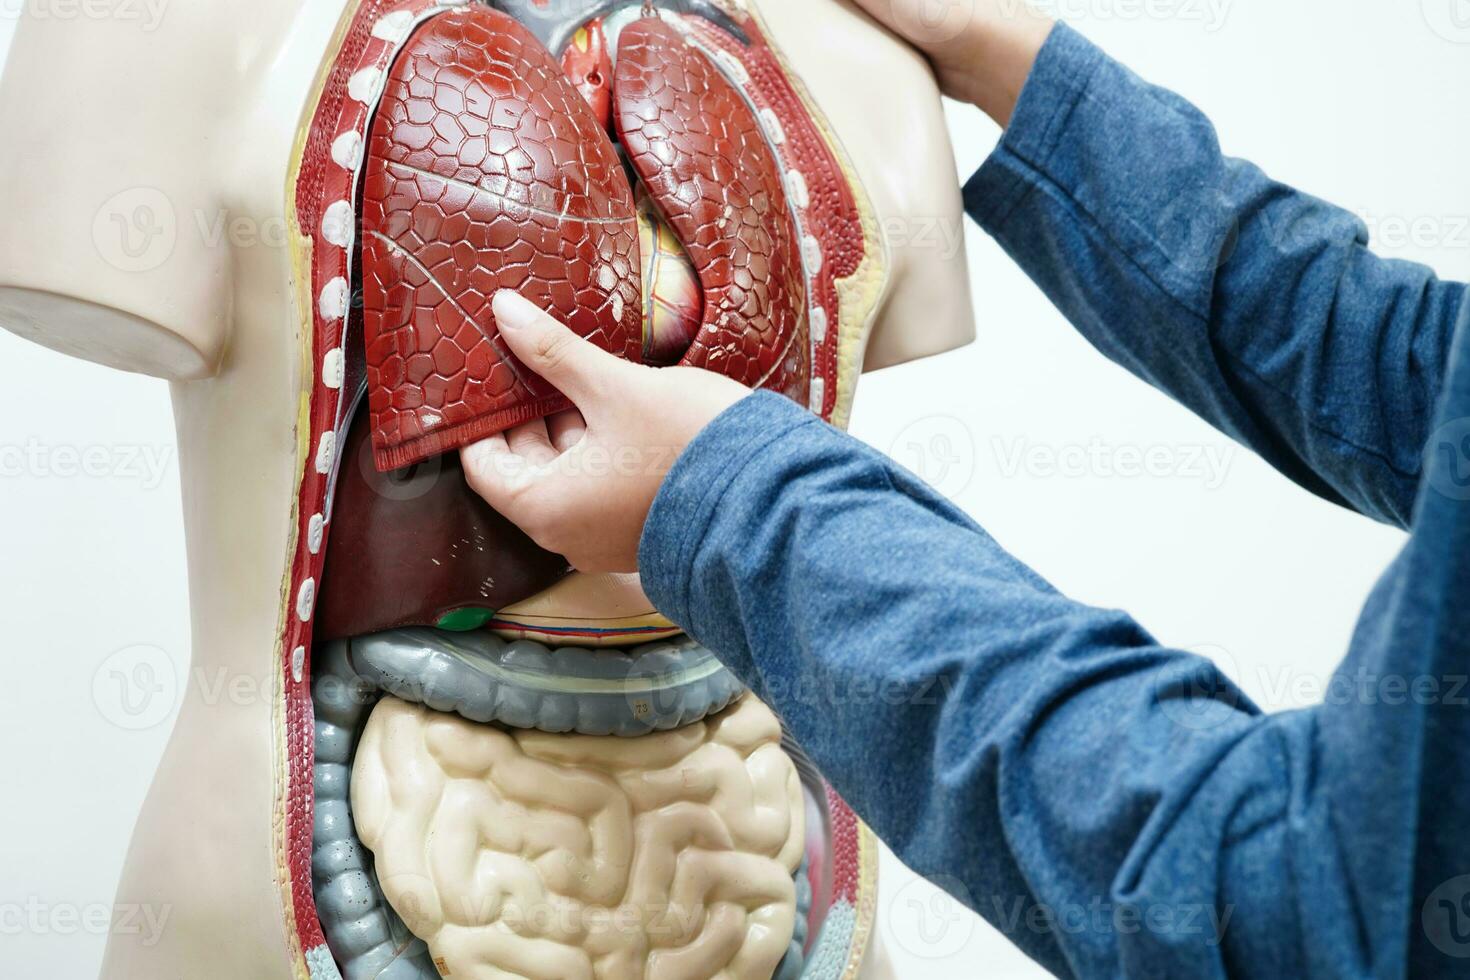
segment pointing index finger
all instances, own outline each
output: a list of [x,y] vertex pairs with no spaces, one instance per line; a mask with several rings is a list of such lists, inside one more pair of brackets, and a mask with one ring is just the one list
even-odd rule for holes
[[596,405],[603,381],[628,369],[630,365],[586,340],[518,294],[508,290],[499,290],[492,299],[492,308],[502,337],[513,353],[529,368],[561,391],[585,412]]

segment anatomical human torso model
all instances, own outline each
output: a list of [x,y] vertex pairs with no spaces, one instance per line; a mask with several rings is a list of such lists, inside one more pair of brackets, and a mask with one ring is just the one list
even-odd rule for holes
[[500,344],[488,302],[497,288],[516,288],[610,351],[652,364],[692,364],[780,392],[843,425],[860,371],[958,346],[973,332],[962,248],[944,247],[958,231],[959,202],[935,86],[924,63],[840,0],[465,0],[267,0],[169,5],[157,21],[25,19],[0,84],[0,121],[10,149],[0,164],[0,326],[60,351],[173,381],[190,563],[195,665],[265,679],[268,697],[225,703],[190,690],[136,830],[117,900],[170,906],[169,928],[155,945],[113,937],[103,976],[303,977],[879,978],[887,969],[874,937],[875,855],[872,838],[756,699],[645,600],[635,576],[582,576],[541,550],[466,490],[452,449],[565,404]]

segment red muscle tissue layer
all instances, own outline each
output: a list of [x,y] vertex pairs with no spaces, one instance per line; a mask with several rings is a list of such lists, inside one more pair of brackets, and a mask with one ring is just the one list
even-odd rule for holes
[[683,362],[727,375],[751,387],[767,387],[807,404],[810,380],[804,276],[794,223],[788,210],[781,172],[750,106],[709,60],[660,18],[643,18],[622,29],[614,87],[614,123],[636,171],[688,252],[705,290],[703,326]]
[[514,359],[499,337],[489,302],[499,288],[515,289],[603,348],[634,361],[641,356],[641,287],[634,199],[609,137],[559,65],[517,21],[491,9],[479,8],[436,16],[416,32],[394,63],[371,130],[363,187],[362,240],[363,301],[370,412],[376,463],[383,471],[418,462],[517,424],[568,407],[565,397]]

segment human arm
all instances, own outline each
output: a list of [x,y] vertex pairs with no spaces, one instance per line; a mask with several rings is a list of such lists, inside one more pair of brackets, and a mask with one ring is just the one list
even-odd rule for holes
[[1055,22],[1022,0],[950,0],[936,4],[933,0],[856,0],[857,4],[886,27],[918,48],[930,60],[945,96],[975,104],[1002,126],[1007,124],[1033,64]]
[[[1418,863],[1453,874],[1463,835],[1434,833],[1416,852],[1416,826],[1460,826],[1464,806],[1425,810],[1425,771],[1436,772],[1435,799],[1457,792],[1456,737],[1424,743],[1426,724],[1464,724],[1463,699],[1405,700],[1402,684],[1438,680],[1450,692],[1465,633],[1424,605],[1458,616],[1466,575],[1435,575],[1434,562],[1465,553],[1462,535],[1427,527],[1378,590],[1323,708],[1263,717],[1207,660],[1161,646],[1124,613],[1090,608],[1060,595],[968,519],[900,467],[774,395],[749,396],[704,373],[656,371],[619,362],[533,310],[496,298],[497,318],[518,358],[570,394],[587,415],[585,431],[573,440],[530,430],[465,451],[470,481],[502,512],[583,567],[588,560],[630,567],[629,540],[641,543],[642,583],[660,608],[713,650],[780,714],[834,784],[906,862],[948,888],[1058,975],[1299,976],[1395,975],[1440,953],[1422,941],[1409,954],[1411,896],[1444,880],[1416,877]],[[584,466],[589,449],[627,448],[639,460],[657,446],[675,449],[677,465],[598,473]]]
[[954,893],[1054,973],[1065,976],[1306,976],[1330,961],[1324,975],[1364,975],[1364,952],[1353,929],[1397,934],[1397,922],[1344,887],[1344,854],[1371,865],[1368,849],[1337,829],[1401,815],[1380,802],[1389,783],[1396,799],[1412,800],[1413,773],[1400,767],[1359,771],[1350,794],[1313,778],[1322,766],[1352,767],[1369,729],[1353,723],[1324,743],[1314,711],[1264,718],[1207,660],[1162,646],[1123,612],[1090,608],[1058,593],[951,505],[889,460],[767,394],[728,409],[686,451],[658,495],[641,544],[643,583],[654,603],[720,657],[779,713],[828,778],[906,863]]
[[[1456,976],[1470,948],[1462,923],[1470,874],[1463,828],[1470,791],[1460,750],[1470,728],[1464,699],[1470,531],[1460,457],[1436,460],[1409,545],[1373,591],[1347,654],[1317,707],[1264,716],[1208,661],[1159,644],[1125,613],[1084,606],[1056,592],[962,513],[889,460],[766,394],[727,409],[686,450],[657,497],[642,540],[643,582],[650,597],[774,707],[828,778],[905,862],[969,904],[1047,968],[1060,976]],[[1470,361],[1461,349],[1458,399],[1441,408],[1440,424],[1464,433]]]
[[1401,527],[1408,522],[1454,326],[1467,293],[1464,284],[1441,281],[1426,267],[1373,255],[1363,221],[1343,210],[1272,180],[1251,164],[1222,155],[1210,122],[1183,98],[1145,83],[1064,25],[1048,39],[1000,145],[966,187],[967,209],[1099,350],[1256,451],[1293,480],[1327,498]]
[[859,0],[862,6],[929,55],[949,95],[974,102],[1007,128],[999,145],[964,189],[967,209],[1097,349],[1257,452],[1293,480],[1328,499],[1400,527],[1408,524],[1453,330],[1468,291],[1463,283],[1441,281],[1425,266],[1380,258],[1370,251],[1366,226],[1355,215],[1275,181],[1250,163],[1224,156],[1209,121],[1182,97],[1144,82],[1065,25],[1052,28],[1022,3],[970,0],[935,7],[922,0]]

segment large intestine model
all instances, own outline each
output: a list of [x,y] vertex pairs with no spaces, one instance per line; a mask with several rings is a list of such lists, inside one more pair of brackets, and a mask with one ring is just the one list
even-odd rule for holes
[[751,13],[736,3],[506,0],[490,5],[411,3],[383,10],[338,62],[346,85],[326,89],[316,123],[331,127],[333,169],[301,184],[301,223],[323,233],[313,260],[319,357],[327,384],[311,406],[320,480],[304,487],[303,533],[325,566],[298,568],[299,627],[284,649],[311,649],[312,775],[311,894],[296,896],[298,923],[313,973],[359,978],[510,977],[619,980],[830,978],[866,976],[875,890],[872,838],[758,702],[704,649],[638,601],[636,581],[582,579],[475,498],[457,471],[454,448],[568,404],[500,343],[489,300],[499,288],[516,289],[604,348],[631,360],[697,366],[784,394],[829,420],[845,418],[862,338],[886,282],[885,256],[863,190],[825,124]]

